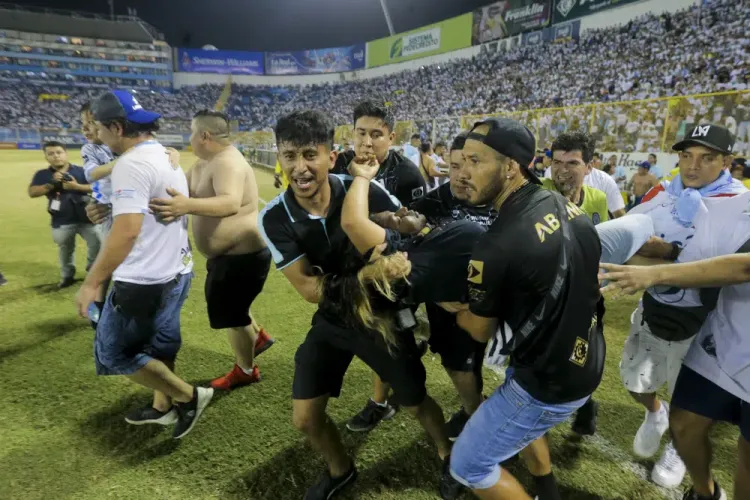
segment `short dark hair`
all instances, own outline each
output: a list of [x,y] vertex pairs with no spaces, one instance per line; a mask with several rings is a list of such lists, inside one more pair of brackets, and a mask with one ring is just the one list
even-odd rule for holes
[[432,147],[430,142],[423,142],[421,145],[421,151],[426,154],[430,151],[431,147]]
[[444,142],[440,141],[436,143],[434,147],[436,149],[441,147],[446,148],[446,144]]
[[326,145],[329,149],[333,149],[334,137],[334,125],[328,115],[316,110],[304,110],[302,111],[296,111],[279,118],[275,127],[275,133],[277,145],[285,141],[296,146],[315,145]]
[[551,152],[560,151],[568,152],[575,151],[581,151],[583,161],[587,164],[591,162],[593,158],[595,150],[595,139],[590,135],[584,132],[576,131],[577,132],[563,133],[552,143]]
[[230,123],[230,118],[224,113],[219,111],[207,109],[202,109],[194,114],[193,118],[194,120],[207,119],[205,122],[210,133],[217,138],[225,138],[231,136]]
[[649,153],[649,155],[647,156],[652,157],[652,156],[656,159],[658,159],[656,154],[654,153]]
[[60,147],[65,150],[67,150],[66,145],[61,142],[52,140],[51,141],[47,141],[43,144],[42,149],[45,152],[47,148],[54,147]]
[[193,116],[193,118],[210,117],[219,118],[225,120],[228,124],[230,120],[226,114],[220,111],[208,109],[202,109],[197,112]]
[[463,150],[468,134],[467,132],[460,132],[454,139],[451,145],[451,151],[456,150]]
[[123,137],[134,138],[144,134],[152,134],[156,132],[160,129],[159,121],[158,120],[148,123],[143,123],[143,124],[130,121],[124,118],[115,118],[101,123],[108,128],[114,124],[118,124],[123,130]]
[[413,133],[410,139],[417,139],[421,141],[421,135],[417,133],[414,134]]
[[394,131],[395,123],[395,118],[389,107],[382,103],[371,99],[362,101],[355,106],[353,114],[353,124],[355,125],[359,118],[366,117],[372,117],[382,120],[390,132]]
[[86,112],[87,113],[91,112],[91,102],[86,102],[80,107],[79,114]]
[[602,158],[601,154],[598,152],[594,152],[591,159],[596,158],[601,160]]

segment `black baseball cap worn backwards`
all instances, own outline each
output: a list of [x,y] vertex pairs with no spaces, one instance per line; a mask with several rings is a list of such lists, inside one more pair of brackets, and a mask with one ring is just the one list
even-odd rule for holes
[[710,124],[701,124],[696,126],[686,134],[684,139],[673,146],[672,149],[676,151],[682,151],[691,146],[696,145],[700,145],[724,154],[731,154],[734,145],[735,139],[732,133],[726,128],[718,125]]
[[[476,123],[468,134],[467,139],[475,140],[483,143],[497,152],[517,162],[526,172],[528,178],[531,182],[541,185],[541,181],[530,168],[536,153],[536,140],[534,135],[526,126],[512,119],[499,117],[501,118],[492,118]],[[489,125],[489,130],[486,135],[477,134],[473,130],[482,125]]]

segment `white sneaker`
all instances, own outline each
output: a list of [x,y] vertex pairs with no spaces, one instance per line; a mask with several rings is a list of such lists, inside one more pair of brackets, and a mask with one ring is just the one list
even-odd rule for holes
[[686,472],[686,467],[674,447],[671,440],[665,448],[663,454],[654,466],[651,476],[652,481],[659,486],[666,488],[675,488],[681,484]]
[[660,410],[656,413],[652,413],[646,410],[646,415],[642,424],[636,433],[633,444],[634,453],[641,458],[650,458],[658,451],[662,437],[669,427],[669,407],[666,403],[662,401]]

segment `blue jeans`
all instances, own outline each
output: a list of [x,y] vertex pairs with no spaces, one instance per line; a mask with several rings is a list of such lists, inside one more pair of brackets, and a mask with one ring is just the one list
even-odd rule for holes
[[586,402],[589,397],[563,404],[548,404],[535,399],[518,384],[509,369],[506,380],[479,408],[471,417],[456,442],[451,453],[450,468],[451,475],[460,483],[472,489],[486,489],[495,485],[500,479],[501,469],[498,464],[515,455],[558,424],[564,421]]
[[108,296],[97,326],[94,345],[94,353],[97,375],[130,375],[141,369],[152,359],[172,362],[176,357],[181,345],[180,314],[182,306],[187,297],[193,273],[177,276],[173,285],[166,290],[159,308],[152,317],[137,319],[126,313],[116,302],[114,285]]

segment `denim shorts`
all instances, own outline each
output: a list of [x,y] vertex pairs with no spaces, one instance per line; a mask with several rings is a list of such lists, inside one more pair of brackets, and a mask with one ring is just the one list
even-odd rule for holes
[[193,273],[177,276],[165,289],[160,305],[153,315],[146,318],[137,318],[125,312],[118,304],[115,296],[116,286],[112,287],[102,311],[95,335],[94,353],[97,375],[131,375],[146,365],[149,360],[154,359],[165,361],[174,361],[181,346],[180,313],[183,304],[187,297]]
[[498,464],[517,454],[538,438],[544,436],[551,428],[564,421],[586,402],[589,397],[563,404],[552,404],[544,403],[532,397],[517,383],[509,370],[506,380],[479,408],[471,417],[456,442],[451,453],[450,468],[451,475],[463,485],[473,489],[487,489],[499,482],[501,470]]

